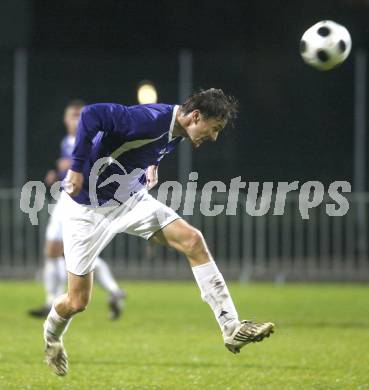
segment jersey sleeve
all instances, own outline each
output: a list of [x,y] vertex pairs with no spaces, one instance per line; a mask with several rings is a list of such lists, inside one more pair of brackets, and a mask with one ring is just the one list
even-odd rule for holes
[[66,157],[65,155],[64,140],[64,138],[60,143],[60,158],[64,158]]
[[68,154],[68,151],[66,138],[63,138],[63,139],[60,144],[60,158],[70,158],[70,150]]
[[82,111],[80,120],[78,124],[76,140],[75,146],[72,155],[72,159],[71,170],[78,172],[82,172],[83,166],[85,162],[88,158],[91,152],[92,145],[92,141],[98,132],[102,132],[106,133],[111,132],[117,132],[124,136],[127,128],[126,123],[126,107],[122,105],[109,103],[100,103],[87,106]]

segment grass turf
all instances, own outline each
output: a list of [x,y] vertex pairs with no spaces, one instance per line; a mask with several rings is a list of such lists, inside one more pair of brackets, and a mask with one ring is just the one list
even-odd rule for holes
[[201,302],[195,283],[159,283],[151,282],[123,283],[129,295],[124,316],[120,321],[112,322],[107,319],[106,295],[99,289],[95,288],[93,300],[88,310],[73,321],[65,339],[70,361],[70,372],[66,378],[56,377],[43,362],[42,321],[28,317],[25,311],[43,301],[42,285],[30,282],[1,282],[0,287],[0,389],[224,389],[369,389],[369,312],[368,307],[369,287],[362,285],[290,285],[252,284],[248,285],[230,284],[230,288],[241,317],[261,321],[274,321],[277,327],[274,335],[263,342],[245,347],[239,355],[233,355],[224,348],[218,327],[208,306]]

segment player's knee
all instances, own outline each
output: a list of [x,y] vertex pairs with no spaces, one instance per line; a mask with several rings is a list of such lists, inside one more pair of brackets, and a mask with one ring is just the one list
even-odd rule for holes
[[205,242],[202,234],[198,229],[192,228],[188,231],[186,238],[183,242],[183,250],[186,255],[193,257],[195,257],[206,250]]
[[75,297],[70,299],[70,309],[73,314],[77,313],[82,312],[87,309],[87,307],[89,303],[89,297],[85,296],[81,295],[83,296]]
[[87,304],[82,303],[84,302],[76,301],[78,302],[73,302],[71,306],[71,312],[74,314],[82,312],[86,310],[87,308]]

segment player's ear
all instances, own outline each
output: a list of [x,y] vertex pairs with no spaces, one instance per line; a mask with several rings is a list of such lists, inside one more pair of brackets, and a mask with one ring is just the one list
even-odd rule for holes
[[195,124],[197,124],[201,118],[201,116],[200,111],[196,109],[196,111],[195,109],[192,113],[192,117]]

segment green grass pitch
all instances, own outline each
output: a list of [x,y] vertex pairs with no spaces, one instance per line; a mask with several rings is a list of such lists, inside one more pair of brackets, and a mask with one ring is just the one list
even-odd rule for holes
[[289,284],[282,286],[267,284],[242,285],[231,283],[230,288],[241,317],[263,321],[275,321],[276,333],[261,343],[246,346],[239,355],[232,355],[223,345],[218,327],[210,309],[201,301],[196,283],[162,282],[123,283],[129,294],[124,317],[115,323],[107,320],[106,295],[96,286],[90,308],[74,320],[65,338],[65,343],[70,359],[70,373],[64,378],[56,377],[43,362],[42,321],[27,317],[26,310],[40,303],[43,296],[41,285],[31,282],[0,282],[0,389],[116,389],[277,389],[369,389],[369,287],[364,285],[324,285]]

